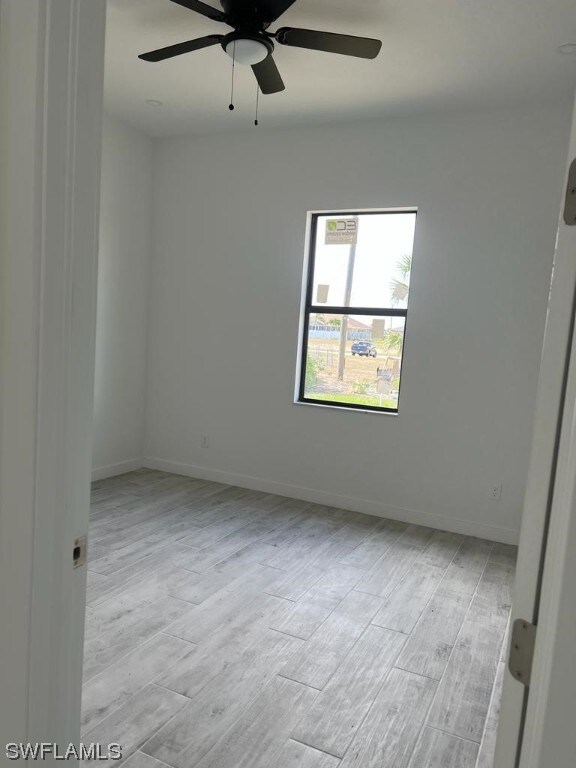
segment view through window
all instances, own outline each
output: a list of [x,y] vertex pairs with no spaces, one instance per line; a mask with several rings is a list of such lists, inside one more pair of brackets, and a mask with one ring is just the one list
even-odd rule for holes
[[306,296],[299,401],[369,410],[398,412],[404,342],[416,217],[416,211],[374,211],[359,213],[312,214],[308,280]]

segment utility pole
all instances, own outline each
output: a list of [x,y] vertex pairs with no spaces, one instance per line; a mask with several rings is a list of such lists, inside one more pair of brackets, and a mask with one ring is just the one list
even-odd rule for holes
[[[349,315],[344,315],[342,319],[339,352],[338,375],[338,380],[343,380],[345,365],[345,356],[347,337]],[[356,242],[350,248],[348,260],[348,265],[344,299],[344,307],[350,305],[356,254]]]

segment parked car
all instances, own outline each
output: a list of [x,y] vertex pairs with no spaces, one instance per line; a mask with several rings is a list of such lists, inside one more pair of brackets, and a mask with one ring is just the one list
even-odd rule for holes
[[377,354],[377,349],[370,342],[364,341],[356,341],[352,344],[351,351],[353,356],[357,355],[376,358]]

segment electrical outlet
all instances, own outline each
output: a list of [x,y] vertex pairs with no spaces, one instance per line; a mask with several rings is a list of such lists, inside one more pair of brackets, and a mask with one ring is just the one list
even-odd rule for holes
[[502,491],[502,484],[490,488],[489,494],[489,498],[494,501],[497,501],[501,499]]
[[201,446],[204,450],[209,448],[209,436],[207,435],[202,435],[201,442]]

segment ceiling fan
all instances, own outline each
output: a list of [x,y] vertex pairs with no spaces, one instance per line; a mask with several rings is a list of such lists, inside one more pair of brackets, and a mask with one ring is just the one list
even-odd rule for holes
[[214,45],[220,44],[226,53],[237,63],[251,65],[262,93],[271,94],[284,90],[285,86],[273,58],[274,41],[282,45],[341,54],[373,60],[379,54],[382,44],[380,40],[299,28],[283,27],[272,33],[267,31],[269,26],[294,4],[295,0],[220,0],[223,11],[198,0],[170,0],[175,3],[204,16],[232,27],[233,31],[223,35],[214,34],[162,48],[138,56],[144,61],[157,62]]

